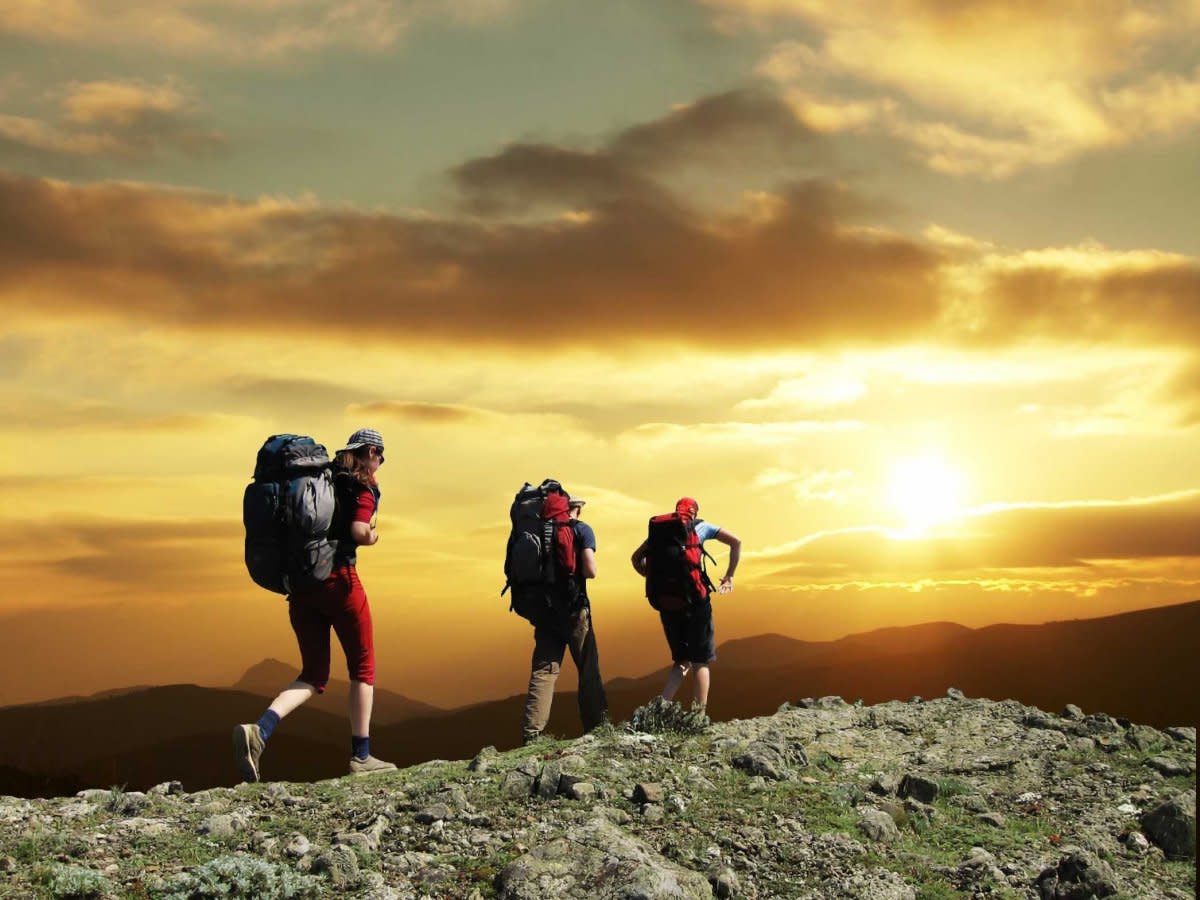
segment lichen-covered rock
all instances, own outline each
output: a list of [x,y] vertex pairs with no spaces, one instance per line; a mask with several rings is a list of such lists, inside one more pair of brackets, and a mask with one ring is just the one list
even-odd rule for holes
[[665,859],[650,847],[603,818],[595,818],[575,832],[540,845],[506,867],[498,880],[500,896],[509,900],[556,900],[560,898],[587,900],[603,897],[649,900],[708,900],[714,893],[705,875],[683,868]]
[[1064,854],[1057,864],[1043,870],[1036,879],[1035,886],[1041,900],[1087,900],[1112,896],[1118,892],[1113,882],[1113,874],[1109,866],[1090,852],[1077,848],[1064,848]]
[[882,810],[871,808],[861,810],[858,825],[859,830],[872,841],[879,843],[890,843],[899,839],[900,833],[892,816]]
[[1195,858],[1197,837],[1196,830],[1196,791],[1189,791],[1175,798],[1165,801],[1141,816],[1141,824],[1144,832],[1154,844],[1161,848],[1169,859],[1182,859]]

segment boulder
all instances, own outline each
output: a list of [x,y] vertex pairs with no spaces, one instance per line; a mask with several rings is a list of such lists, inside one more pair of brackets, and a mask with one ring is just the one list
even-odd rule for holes
[[939,787],[937,783],[929,779],[917,775],[906,774],[901,781],[899,788],[899,796],[903,798],[912,798],[924,804],[931,804],[937,799],[939,792]]
[[900,832],[891,815],[882,810],[871,808],[861,809],[858,825],[859,830],[869,839],[878,843],[890,843],[900,838]]
[[1162,803],[1142,815],[1141,826],[1147,837],[1164,852],[1168,858],[1179,860],[1196,858],[1196,800],[1194,790]]
[[801,748],[789,745],[785,738],[769,737],[750,742],[746,750],[732,758],[733,766],[751,774],[778,781],[786,780],[793,777],[792,765],[803,767],[808,765],[807,757]]
[[1035,882],[1035,887],[1041,900],[1086,900],[1111,896],[1117,893],[1113,873],[1108,865],[1089,852],[1078,848],[1064,848],[1064,854],[1056,865],[1042,870]]
[[580,897],[621,897],[645,900],[707,900],[713,896],[713,889],[703,875],[683,868],[667,860],[647,845],[604,818],[597,817],[572,832],[535,847],[503,869],[496,881],[500,896],[506,900],[551,900]]

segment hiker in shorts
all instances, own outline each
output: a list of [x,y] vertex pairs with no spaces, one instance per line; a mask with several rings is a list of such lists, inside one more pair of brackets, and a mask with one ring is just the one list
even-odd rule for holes
[[584,731],[589,732],[607,719],[607,700],[600,673],[598,654],[587,591],[587,581],[596,577],[596,541],[593,529],[579,518],[585,500],[571,495],[568,500],[576,551],[576,574],[579,598],[573,609],[547,611],[535,624],[532,668],[523,720],[523,739],[526,745],[541,736],[548,722],[555,686],[566,650],[569,649],[578,673],[578,705]]
[[351,730],[350,772],[355,775],[395,769],[395,765],[375,758],[370,753],[369,734],[375,679],[375,664],[372,620],[368,600],[356,570],[357,547],[374,545],[380,539],[374,525],[380,496],[376,473],[384,461],[384,442],[379,432],[365,427],[353,433],[335,458],[336,512],[329,532],[336,545],[332,572],[323,582],[311,588],[288,595],[289,617],[299,645],[303,668],[297,678],[277,696],[256,723],[236,725],[233,734],[236,763],[244,781],[260,781],[259,761],[269,738],[282,719],[326,687],[330,672],[330,628],[335,632],[345,655],[350,682],[349,711]]
[[[710,685],[710,665],[716,658],[714,629],[712,615],[711,597],[706,589],[703,599],[678,610],[660,610],[659,615],[670,650],[673,664],[661,695],[664,699],[672,700],[689,672],[693,672],[693,686],[694,706],[702,710],[706,707]],[[733,577],[740,559],[741,542],[736,536],[720,527],[698,518],[699,505],[693,498],[683,497],[676,503],[676,515],[693,527],[702,553],[704,541],[715,539],[729,546],[730,552],[727,569],[716,590],[723,595],[733,590]],[[645,578],[650,574],[648,554],[650,542],[648,538],[634,552],[631,559],[634,569]]]

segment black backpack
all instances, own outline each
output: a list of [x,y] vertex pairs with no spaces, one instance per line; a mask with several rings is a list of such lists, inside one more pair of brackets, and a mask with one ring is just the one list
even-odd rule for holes
[[570,612],[578,603],[579,593],[576,577],[563,569],[554,548],[556,528],[571,527],[570,523],[554,522],[543,517],[542,512],[547,497],[554,493],[567,496],[559,481],[547,479],[536,487],[527,482],[517,493],[510,508],[511,532],[507,543],[504,570],[506,582],[500,596],[511,590],[510,610],[537,625],[548,613],[557,610]]
[[252,482],[245,489],[243,500],[243,521],[245,528],[245,562],[251,578],[263,588],[285,595],[324,581],[331,573],[336,547],[329,534],[336,504],[331,461],[324,446],[305,436],[282,434],[269,437],[259,451]]

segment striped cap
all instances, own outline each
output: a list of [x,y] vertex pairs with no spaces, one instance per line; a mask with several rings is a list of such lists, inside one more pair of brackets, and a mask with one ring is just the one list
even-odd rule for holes
[[337,452],[358,449],[364,446],[375,446],[381,450],[384,449],[384,443],[381,434],[376,430],[369,428],[361,428],[353,433],[347,441],[347,445]]

